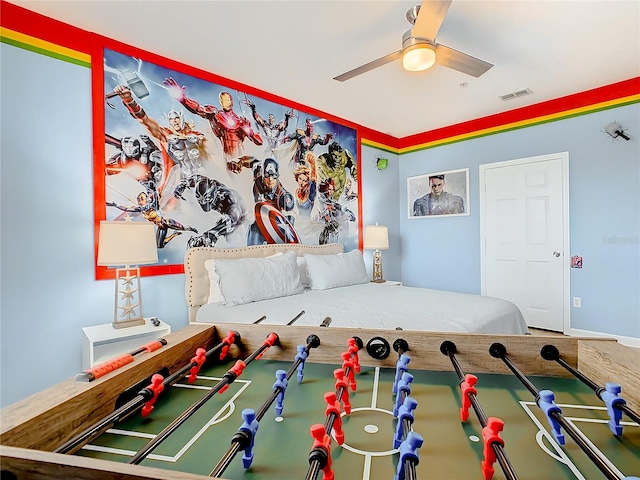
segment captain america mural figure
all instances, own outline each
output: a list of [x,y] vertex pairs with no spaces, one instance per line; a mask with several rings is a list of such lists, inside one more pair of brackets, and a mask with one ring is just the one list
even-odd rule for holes
[[253,172],[253,195],[255,203],[255,221],[250,227],[247,239],[247,245],[254,245],[268,243],[299,243],[299,237],[294,227],[295,219],[293,215],[294,203],[294,196],[285,189],[279,179],[279,164],[274,158],[268,158],[262,161],[252,156],[243,156],[237,160],[228,162],[228,169],[235,173],[240,173],[243,168],[251,168]]

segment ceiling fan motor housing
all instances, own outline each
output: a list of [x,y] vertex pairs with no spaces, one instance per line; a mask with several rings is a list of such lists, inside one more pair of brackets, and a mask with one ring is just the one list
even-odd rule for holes
[[402,49],[404,50],[412,46],[417,45],[427,45],[435,51],[435,46],[433,42],[428,39],[424,38],[416,37],[412,37],[411,34],[412,30],[408,30],[403,34],[402,41]]

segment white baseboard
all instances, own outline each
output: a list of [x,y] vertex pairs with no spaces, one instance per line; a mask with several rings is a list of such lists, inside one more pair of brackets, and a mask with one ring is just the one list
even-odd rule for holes
[[571,328],[566,334],[571,336],[586,337],[614,338],[621,344],[631,347],[640,348],[640,337],[635,337],[621,336],[599,332]]

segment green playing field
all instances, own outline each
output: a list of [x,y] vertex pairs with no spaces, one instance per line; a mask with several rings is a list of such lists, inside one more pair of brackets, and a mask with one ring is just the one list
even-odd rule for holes
[[[567,434],[565,446],[559,447],[552,436],[545,416],[536,405],[530,392],[514,376],[482,374],[478,375],[477,398],[487,416],[500,417],[504,422],[505,451],[519,479],[544,480],[582,479],[595,480],[606,478]],[[298,383],[294,372],[286,391],[283,415],[277,419],[273,404],[262,419],[255,440],[253,464],[245,471],[240,452],[221,476],[230,480],[304,479],[309,467],[308,456],[312,443],[309,426],[325,422],[323,393],[335,390],[332,372],[338,365],[306,363],[303,383]],[[230,447],[230,440],[242,423],[241,411],[246,408],[259,409],[272,393],[276,369],[288,370],[290,363],[261,360],[251,365],[224,393],[217,394],[144,460],[141,465],[208,475]],[[414,376],[410,395],[418,401],[413,427],[424,439],[416,472],[419,479],[458,480],[483,479],[480,465],[483,453],[481,426],[472,408],[467,423],[459,421],[460,393],[458,377],[454,372],[410,371]],[[332,441],[332,464],[336,480],[391,480],[395,473],[399,454],[392,446],[397,421],[392,416],[395,397],[392,393],[394,369],[364,367],[356,376],[357,391],[349,394],[353,412],[341,418],[346,442],[341,446]],[[624,434],[619,440],[609,432],[606,408],[592,391],[577,380],[540,377],[529,377],[537,389],[552,389],[564,416],[587,435],[596,448],[606,456],[622,476],[640,476],[640,426],[624,421]],[[216,384],[231,364],[202,368],[196,381],[190,385],[184,380],[161,395],[151,415],[145,418],[138,415],[113,427],[76,454],[125,463],[152,438]],[[497,462],[495,479],[505,478]]]

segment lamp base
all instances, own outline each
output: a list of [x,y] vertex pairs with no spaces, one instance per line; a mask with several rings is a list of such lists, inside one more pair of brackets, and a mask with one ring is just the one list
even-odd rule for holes
[[377,283],[384,283],[385,281],[382,274],[382,260],[381,262],[382,252],[378,249],[376,249],[373,255],[372,282]]
[[145,325],[146,323],[144,318],[133,318],[129,319],[111,322],[114,329],[118,329],[137,326]]
[[142,325],[145,325],[142,309],[141,289],[140,280],[140,271],[138,267],[128,267],[116,269],[114,319],[112,323],[113,328],[118,329]]

